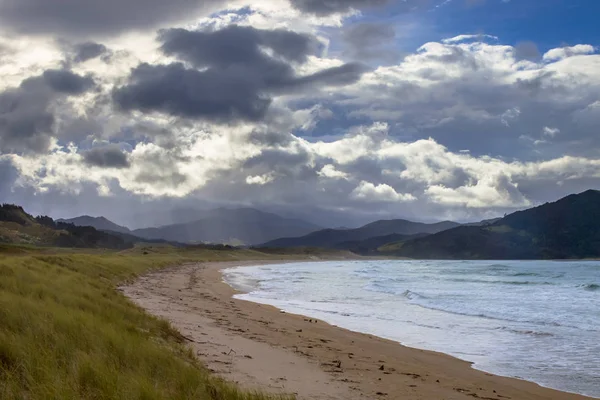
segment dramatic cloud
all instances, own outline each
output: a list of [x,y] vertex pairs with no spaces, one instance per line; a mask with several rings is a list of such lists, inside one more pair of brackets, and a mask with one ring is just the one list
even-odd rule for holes
[[343,30],[342,37],[349,47],[349,56],[354,59],[364,60],[365,59],[381,59],[389,61],[394,61],[398,55],[396,50],[390,46],[395,38],[395,30],[392,25],[380,23],[362,23],[351,25]]
[[77,63],[84,62],[95,58],[107,53],[108,51],[107,47],[103,44],[92,42],[84,42],[74,46],[74,54],[73,61]]
[[52,140],[56,118],[55,105],[67,96],[81,94],[93,87],[94,83],[92,78],[78,75],[66,70],[46,70],[42,75],[24,80],[18,87],[8,89],[0,93],[0,152],[19,152],[26,151],[43,152],[48,150]]
[[83,159],[85,163],[91,166],[103,167],[104,168],[126,168],[130,166],[127,154],[123,152],[119,146],[115,145],[108,145],[106,146],[96,147],[83,153]]
[[[595,120],[594,104],[600,99],[600,56],[593,54],[570,57],[551,62],[519,60],[514,47],[480,42],[466,42],[455,38],[444,43],[426,43],[414,54],[408,56],[398,65],[383,67],[365,75],[357,84],[341,90],[346,96],[343,101],[352,116],[390,122],[390,134],[415,139],[432,137],[455,151],[468,149],[475,154],[492,154],[522,158],[540,157],[537,152],[532,152],[533,147],[542,144],[547,148],[547,156],[563,154],[565,148],[553,150],[559,143],[568,144],[571,154],[592,155],[590,151],[600,145],[597,137],[591,134],[591,121]],[[541,134],[547,126],[570,134],[551,137]],[[531,138],[529,144],[522,141],[523,136]],[[544,135],[547,143],[537,142]]]
[[394,188],[386,184],[382,184],[376,185],[369,182],[362,181],[351,194],[352,197],[370,202],[396,202],[413,201],[417,199],[412,194],[400,194],[396,192]]
[[212,31],[190,31],[182,29],[175,29],[163,31],[159,38],[163,42],[162,51],[168,55],[174,55],[181,59],[188,61],[199,67],[213,67],[226,68],[236,65],[251,64],[257,68],[267,68],[279,65],[276,59],[268,56],[261,49],[268,48],[273,51],[275,55],[282,57],[287,61],[305,62],[308,55],[316,54],[318,47],[318,43],[314,37],[308,35],[285,30],[263,30],[233,25],[220,30]]
[[177,116],[197,118],[203,117],[215,121],[233,121],[240,119],[255,121],[264,117],[271,100],[260,92],[258,86],[253,82],[248,81],[246,76],[237,74],[228,75],[222,71],[213,70],[201,72],[194,69],[187,69],[180,63],[175,63],[163,66],[154,66],[146,64],[142,64],[133,71],[128,85],[117,90],[112,94],[115,101],[123,110],[131,110],[135,109],[147,112],[158,111]]
[[[166,31],[161,34],[163,52],[193,64],[197,69],[187,68],[181,63],[162,65],[142,64],[133,70],[128,84],[115,90],[113,94],[114,101],[124,110],[156,111],[182,117],[199,118],[221,122],[234,122],[238,120],[257,121],[264,118],[274,94],[290,93],[303,88],[344,85],[357,81],[365,68],[358,64],[349,64],[323,69],[308,75],[297,75],[293,64],[305,64],[309,55],[315,53],[317,47],[314,37],[283,30],[259,30],[249,27],[232,26],[216,31],[189,31],[181,29]],[[264,48],[271,50],[273,55],[266,54]]]
[[83,77],[66,70],[47,70],[43,73],[43,77],[48,86],[57,92],[69,94],[80,94],[91,88],[94,84],[94,80],[90,77]]
[[510,177],[501,173],[484,177],[478,181],[473,185],[465,185],[454,189],[446,187],[442,185],[433,185],[426,189],[426,193],[431,199],[440,204],[451,206],[465,206],[468,208],[484,208],[495,207],[502,208],[525,207],[531,206],[531,202],[519,191],[517,185],[512,181]]
[[49,109],[52,93],[45,87],[40,87],[36,85],[25,85],[17,89],[8,90],[0,94],[0,151],[4,153],[13,151],[18,152],[30,149],[39,152],[47,150],[50,144],[52,129],[55,118]]
[[[290,0],[292,5],[301,11],[318,15],[327,15],[337,13],[347,13],[353,9],[357,9],[382,6],[389,3],[390,0]],[[423,3],[423,1],[418,1],[410,0],[406,3]]]
[[0,29],[9,29],[21,34],[49,34],[64,35],[76,37],[87,37],[95,35],[112,36],[125,31],[147,29],[160,25],[176,21],[192,19],[201,12],[214,10],[214,7],[224,3],[220,0],[173,0],[168,2],[161,0],[20,0],[0,0]]
[[[138,144],[129,157],[129,168],[72,168],[81,157],[74,149],[56,152],[44,158],[10,157],[21,176],[21,183],[41,188],[62,187],[68,191],[96,182],[100,193],[109,195],[112,181],[125,190],[154,197],[161,195],[184,198],[193,194],[215,202],[224,195],[231,201],[242,201],[249,197],[266,205],[287,204],[301,205],[316,201],[323,208],[363,211],[373,206],[377,212],[415,214],[435,211],[445,216],[492,216],[503,210],[510,210],[531,205],[533,201],[522,191],[534,183],[547,185],[562,181],[564,185],[586,179],[600,180],[600,160],[577,157],[562,157],[542,162],[510,162],[487,156],[475,157],[465,153],[455,153],[431,139],[412,142],[398,142],[378,133],[385,133],[385,126],[372,126],[357,130],[334,142],[309,142],[294,136],[288,144],[269,149],[251,146],[247,142],[232,140],[234,136],[199,136],[195,142],[170,151],[151,144]],[[377,169],[366,168],[369,163]]]
[[[487,218],[600,185],[600,56],[594,46],[581,44],[541,51],[525,37],[509,37],[518,44],[506,45],[502,30],[494,30],[498,35],[460,33],[479,32],[478,28],[452,27],[448,21],[438,30],[435,21],[471,12],[464,1],[260,0],[250,5],[245,1],[149,0],[92,1],[56,0],[0,0],[0,139],[0,193],[8,199],[52,213],[87,213],[128,215],[131,209],[157,210],[202,205],[252,206],[288,215],[297,214],[348,225],[380,218],[448,219],[471,220]],[[435,37],[440,31],[452,32],[452,38]]]

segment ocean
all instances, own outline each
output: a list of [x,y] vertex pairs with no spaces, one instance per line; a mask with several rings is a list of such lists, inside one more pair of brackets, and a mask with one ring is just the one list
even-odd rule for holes
[[275,306],[287,312],[313,317],[344,328],[397,341],[407,346],[442,352],[474,363],[473,367],[490,373],[529,380],[544,386],[600,398],[600,262],[567,261],[423,261],[378,260],[299,263],[233,268],[224,271],[225,281],[242,292],[236,298]]

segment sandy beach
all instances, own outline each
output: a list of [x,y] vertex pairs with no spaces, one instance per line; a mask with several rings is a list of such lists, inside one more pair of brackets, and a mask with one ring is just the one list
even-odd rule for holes
[[237,382],[241,387],[282,394],[296,394],[298,399],[348,399],[446,399],[534,400],[549,399],[589,399],[587,397],[551,390],[526,381],[496,376],[471,368],[470,364],[444,354],[405,347],[396,342],[339,328],[311,318],[281,312],[274,307],[233,299],[236,291],[222,280],[221,270],[229,267],[270,263],[253,261],[190,264],[153,273],[142,277],[132,284],[119,288],[123,293],[151,314],[167,319],[184,335],[199,358],[208,368],[225,379]]

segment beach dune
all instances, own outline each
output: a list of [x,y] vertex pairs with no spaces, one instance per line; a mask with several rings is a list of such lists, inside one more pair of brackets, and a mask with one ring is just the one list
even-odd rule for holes
[[496,376],[471,368],[469,363],[444,354],[405,347],[395,342],[364,334],[353,332],[307,317],[284,313],[273,307],[231,298],[237,292],[224,282],[220,271],[225,268],[268,263],[252,262],[196,263],[164,270],[144,276],[131,284],[120,288],[125,295],[152,314],[169,320],[186,338],[198,357],[210,369],[225,379],[238,382],[241,387],[279,394],[294,394],[299,399],[338,399],[342,400],[365,399],[433,399],[540,400],[544,399],[563,400],[589,399],[587,397],[544,388],[536,384],[516,379]]

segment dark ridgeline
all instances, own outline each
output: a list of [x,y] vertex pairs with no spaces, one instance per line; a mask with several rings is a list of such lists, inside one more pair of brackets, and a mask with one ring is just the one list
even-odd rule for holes
[[[450,221],[446,221],[432,224],[428,224],[409,221],[401,219],[394,220],[385,220],[377,221],[355,229],[326,229],[314,232],[301,237],[291,237],[274,240],[263,244],[262,247],[277,247],[281,248],[296,247],[312,247],[335,248],[346,249],[350,250],[363,247],[372,250],[376,244],[382,245],[397,240],[405,240],[414,235],[418,235],[436,233],[441,231],[459,226],[460,224]],[[367,240],[368,242],[360,243]]]
[[0,208],[0,243],[27,244],[43,246],[82,248],[126,249],[133,247],[133,243],[127,241],[116,235],[101,231],[89,226],[78,226],[62,222],[58,222],[47,216],[34,217],[24,211],[22,207],[11,204],[3,204]]
[[600,257],[600,191],[589,190],[583,193],[570,195],[558,201],[511,214],[487,226],[463,226],[425,237],[394,244],[389,244],[380,249],[386,254],[414,258],[447,259],[568,259],[595,258]]
[[21,206],[6,204],[0,205],[0,242],[67,247],[126,249],[139,242],[157,242],[178,245],[182,243],[230,243],[234,239],[246,244],[264,243],[264,239],[287,232],[303,232],[308,234],[272,240],[260,245],[261,248],[279,249],[302,248],[318,248],[334,250],[348,250],[358,254],[407,257],[421,259],[559,259],[600,257],[600,191],[590,190],[582,193],[568,196],[558,201],[511,214],[503,218],[462,225],[449,221],[432,224],[419,223],[403,220],[377,221],[357,229],[324,229],[313,231],[316,226],[300,220],[289,219],[252,209],[218,210],[207,212],[203,219],[189,223],[131,231],[104,218],[80,217],[68,221],[93,224],[98,228],[57,221],[45,216],[34,217],[26,213]]
[[78,226],[90,226],[96,228],[97,230],[117,232],[126,234],[130,234],[132,232],[128,228],[117,224],[109,220],[104,217],[93,217],[85,215],[79,217],[68,219],[58,219],[57,222],[61,222],[71,224]]

